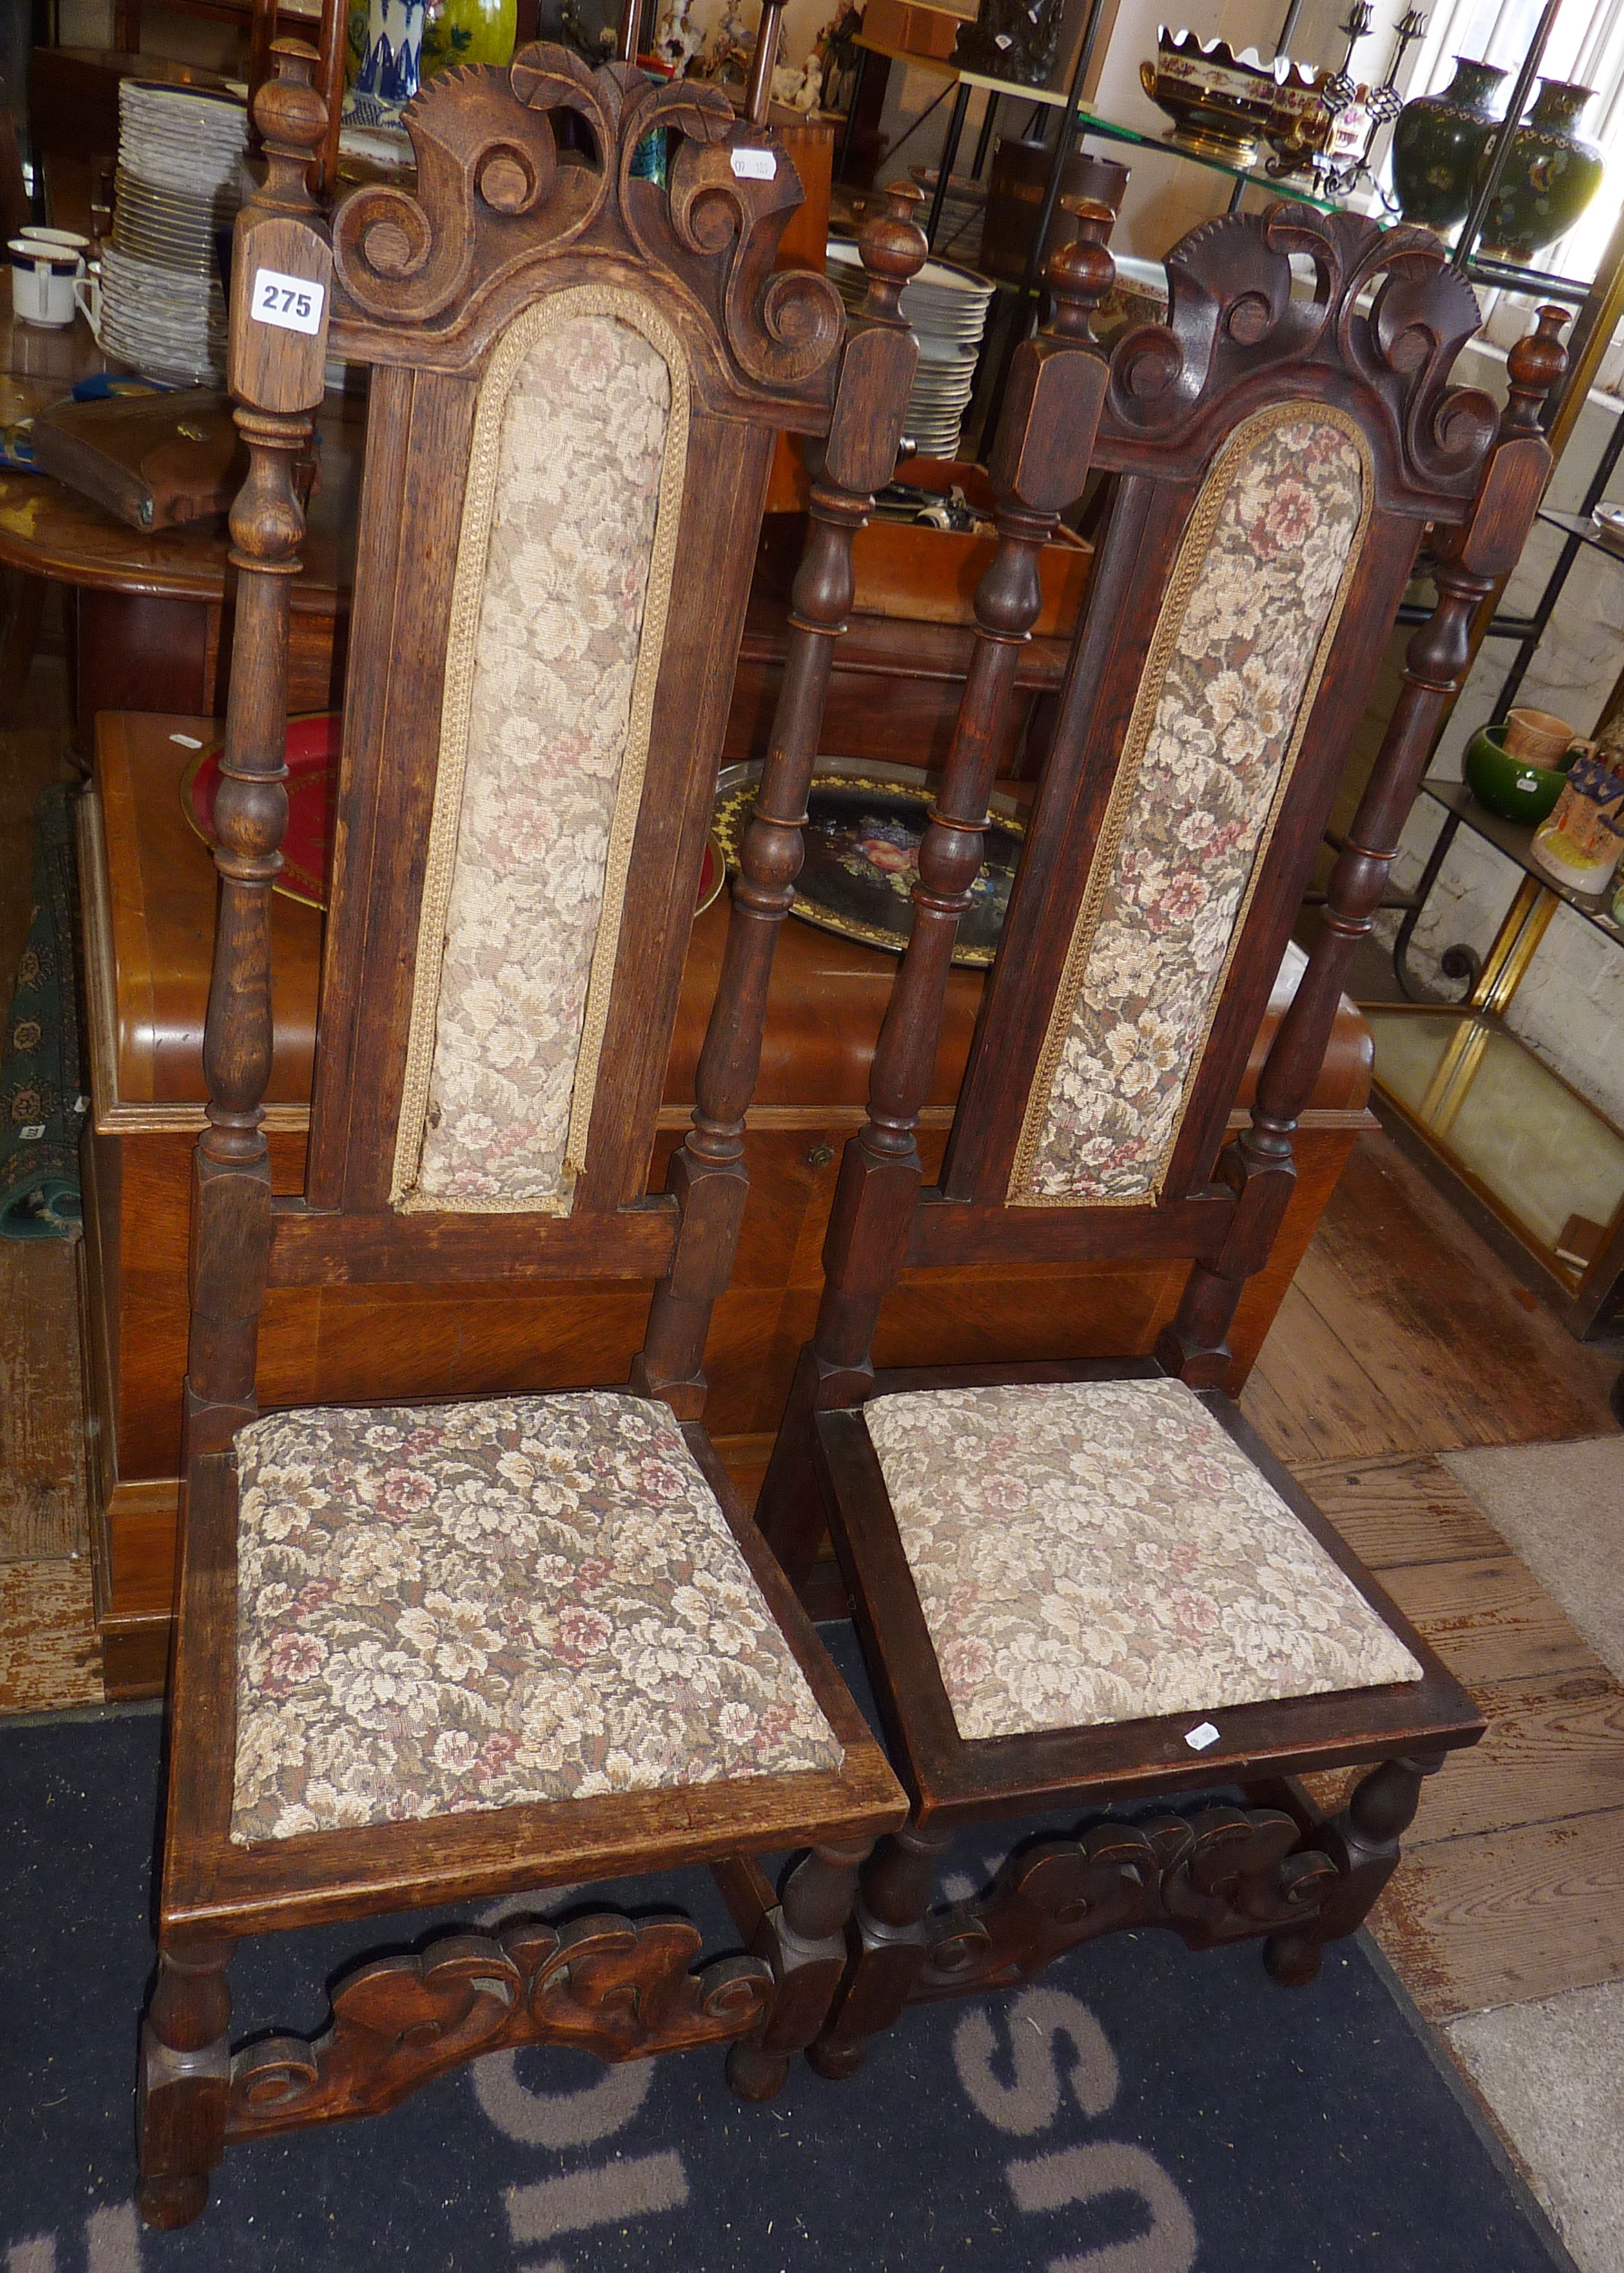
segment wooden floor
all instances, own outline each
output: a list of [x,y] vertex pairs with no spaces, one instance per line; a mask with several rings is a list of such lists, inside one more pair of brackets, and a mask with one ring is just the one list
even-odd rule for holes
[[1383,1137],[1362,1140],[1315,1237],[1241,1402],[1249,1416],[1471,1692],[1491,1724],[1486,1738],[1428,1782],[1403,1867],[1373,1917],[1378,1938],[1421,2008],[1435,2020],[1624,1977],[1624,1691],[1434,1456],[1442,1450],[1616,1434],[1607,1397],[1620,1359],[1575,1343]]

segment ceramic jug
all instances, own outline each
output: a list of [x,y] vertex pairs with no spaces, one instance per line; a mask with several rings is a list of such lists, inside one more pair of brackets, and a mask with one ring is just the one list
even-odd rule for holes
[[469,64],[506,65],[512,59],[516,36],[516,0],[427,0],[423,49],[423,68],[425,77],[453,66]]
[[424,28],[424,0],[358,0],[350,9],[348,31],[349,80],[342,113],[346,122],[363,128],[398,124],[402,109],[419,92]]

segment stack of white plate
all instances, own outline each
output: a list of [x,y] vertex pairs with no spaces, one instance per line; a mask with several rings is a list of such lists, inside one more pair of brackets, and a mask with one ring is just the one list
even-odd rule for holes
[[226,311],[216,255],[216,232],[230,227],[242,198],[242,161],[247,146],[247,116],[241,101],[127,79],[120,87],[121,131],[112,236],[103,253],[103,346],[146,376],[182,385],[219,379],[225,371]]
[[[917,335],[920,360],[904,428],[922,455],[945,459],[956,455],[962,423],[970,399],[977,362],[994,284],[974,272],[944,261],[929,260],[902,292],[900,312]],[[849,311],[859,309],[865,296],[866,281],[855,244],[832,238],[827,246],[828,272]]]

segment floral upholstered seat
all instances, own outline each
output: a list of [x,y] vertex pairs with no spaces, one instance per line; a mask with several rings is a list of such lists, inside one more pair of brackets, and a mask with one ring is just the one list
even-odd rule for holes
[[1420,1680],[1423,1669],[1190,1390],[1173,1379],[960,1388],[882,1396],[863,1408],[960,1736],[970,1741]]
[[261,1418],[237,1436],[240,1512],[236,1748],[232,1838],[239,1843],[336,1827],[801,1770],[838,1768],[844,1755],[775,1624],[710,1488],[666,1407],[617,1391],[418,1407],[293,1411]]

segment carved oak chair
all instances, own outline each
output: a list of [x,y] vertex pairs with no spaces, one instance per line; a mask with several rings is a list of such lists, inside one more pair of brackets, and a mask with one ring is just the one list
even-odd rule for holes
[[[1472,1702],[1224,1396],[1227,1329],[1246,1278],[1263,1265],[1291,1186],[1291,1134],[1325,1048],[1351,949],[1366,931],[1445,702],[1464,671],[1472,612],[1518,554],[1549,468],[1538,404],[1564,363],[1553,308],[1513,356],[1508,411],[1446,383],[1479,311],[1429,233],[1280,207],[1198,228],[1170,255],[1171,320],[1126,334],[1100,373],[1091,462],[1118,480],[938,1186],[924,1189],[916,1139],[954,934],[980,863],[993,740],[985,698],[1034,606],[1037,469],[995,461],[1001,544],[976,602],[984,644],[920,856],[913,926],[874,1061],[867,1123],[846,1149],[825,1253],[826,1287],[757,1514],[790,1577],[804,1586],[827,1518],[911,1816],[864,1869],[848,1977],[812,2065],[841,2076],[908,2003],[1022,1981],[1061,1951],[1117,1926],[1165,1926],[1198,1948],[1260,1934],[1277,1980],[1312,1978],[1327,1940],[1355,1930],[1394,1866],[1425,1775],[1484,1729]],[[875,1371],[872,1351],[886,1294],[900,1278],[1014,1252],[1030,1257],[1189,1257],[1185,1294],[1154,1360]],[[1368,686],[1429,523],[1438,604],[1409,647],[1405,686],[1330,887],[1323,931],[1261,1074],[1249,1129],[1224,1145],[1225,1118],[1304,889]],[[958,1827],[1062,1811],[1076,1831],[1017,1844],[984,1896],[932,1912],[933,1864]],[[1373,1763],[1338,1812],[1321,1813],[1296,1776]],[[1291,258],[1313,262],[1314,296],[1291,296]]]
[[[654,87],[622,63],[592,71],[556,46],[441,78],[411,110],[420,192],[362,188],[326,223],[304,186],[326,123],[308,48],[280,43],[258,107],[269,176],[237,224],[229,372],[251,467],[232,515],[237,621],[215,853],[221,889],[206,1039],[207,1123],[195,1156],[182,1555],[155,1983],[142,2035],[140,2207],[160,2226],[195,2217],[225,2142],[384,2109],[448,2066],[498,2044],[566,2043],[615,2059],[716,2041],[743,2095],[766,2097],[820,2024],[841,1975],[857,1867],[905,1799],[699,1427],[707,1302],[726,1284],[745,1187],[741,1142],[762,1005],[745,986],[752,933],[783,911],[767,825],[748,849],[707,1055],[730,1107],[652,1196],[648,1167],[775,433],[801,431],[819,469],[764,806],[801,815],[856,529],[894,464],[917,353],[896,303],[924,247],[900,195],[864,235],[870,295],[849,329],[825,279],[770,270],[800,185],[774,134],[708,91]],[[658,1326],[628,1386],[414,1407],[258,1413],[255,1342],[265,1287],[541,1278],[659,1282]],[[289,469],[306,444],[330,352],[372,367],[318,1060],[303,1191],[273,1198],[260,1108],[272,1054],[268,898],[281,865],[289,589],[303,527]],[[527,1920],[360,1965],[337,1985],[326,2032],[230,2048],[227,1964],[243,1936],[730,1857],[800,1851],[782,1887],[727,1864],[747,1952],[692,1971],[700,1936],[685,1920],[595,1914],[558,1927]],[[647,135],[666,137],[669,190],[630,170]],[[584,122],[588,154],[559,152],[552,118]]]

